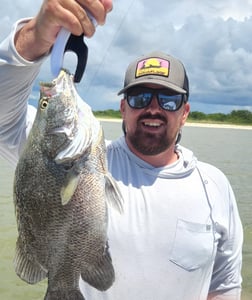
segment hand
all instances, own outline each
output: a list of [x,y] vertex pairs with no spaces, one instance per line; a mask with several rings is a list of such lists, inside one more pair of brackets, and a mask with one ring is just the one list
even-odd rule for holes
[[69,31],[76,35],[79,35],[83,33],[88,37],[93,36],[95,29],[86,12],[87,9],[93,16],[96,20],[98,24],[103,24],[105,21],[106,13],[111,10],[112,6],[111,0],[77,0],[79,1],[71,0],[45,0],[37,17],[36,18],[38,29],[39,31],[46,32],[49,40],[55,40],[55,36],[59,30],[60,27],[65,27]]
[[34,60],[47,53],[54,43],[58,33],[62,26],[72,33],[76,35],[84,34],[85,36],[90,37],[94,34],[95,28],[88,16],[85,10],[89,11],[96,20],[98,24],[102,25],[105,21],[107,13],[112,10],[112,0],[44,0],[38,15],[28,23],[16,34],[15,41],[16,48],[21,56],[28,60]]

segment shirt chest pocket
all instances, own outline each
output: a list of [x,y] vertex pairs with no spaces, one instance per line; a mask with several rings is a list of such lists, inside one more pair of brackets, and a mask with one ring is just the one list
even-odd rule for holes
[[170,261],[178,265],[188,271],[192,271],[198,269],[202,267],[210,261],[213,255],[214,241],[212,225],[208,224],[204,224],[188,222],[178,218],[175,237],[173,242],[172,249],[170,255]]

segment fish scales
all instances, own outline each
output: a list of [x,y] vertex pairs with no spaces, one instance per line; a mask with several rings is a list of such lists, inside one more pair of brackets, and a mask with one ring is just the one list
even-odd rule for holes
[[45,300],[71,299],[75,300],[84,299],[79,289],[79,277],[94,287],[100,290],[106,290],[114,283],[115,275],[112,260],[110,256],[107,238],[107,203],[109,202],[121,212],[122,208],[122,197],[116,184],[107,170],[106,151],[102,129],[99,123],[94,117],[89,106],[80,99],[74,87],[72,77],[67,71],[62,70],[58,77],[50,84],[41,84],[41,95],[36,117],[23,152],[20,157],[15,173],[14,190],[14,200],[18,230],[18,237],[16,245],[16,254],[14,259],[15,271],[19,277],[32,285],[47,277],[48,285]]

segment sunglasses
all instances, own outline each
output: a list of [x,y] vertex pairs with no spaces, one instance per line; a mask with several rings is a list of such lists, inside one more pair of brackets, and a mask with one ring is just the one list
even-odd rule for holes
[[163,109],[167,111],[175,111],[179,110],[183,103],[187,101],[187,96],[184,94],[172,94],[171,90],[165,88],[163,89],[154,89],[146,87],[140,86],[136,86],[138,87],[129,88],[126,93],[126,96],[127,102],[131,108],[137,109],[141,109],[147,107],[151,102],[154,96],[156,96],[158,101],[159,106]]

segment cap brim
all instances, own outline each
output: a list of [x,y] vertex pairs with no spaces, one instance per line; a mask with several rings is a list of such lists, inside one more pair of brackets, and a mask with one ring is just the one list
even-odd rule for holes
[[126,90],[134,86],[144,84],[156,84],[161,86],[165,88],[171,89],[173,91],[183,94],[187,94],[187,92],[186,90],[179,87],[169,82],[161,80],[155,79],[143,79],[135,81],[133,83],[129,84],[125,87],[119,91],[117,95],[121,95],[122,93],[126,92]]

